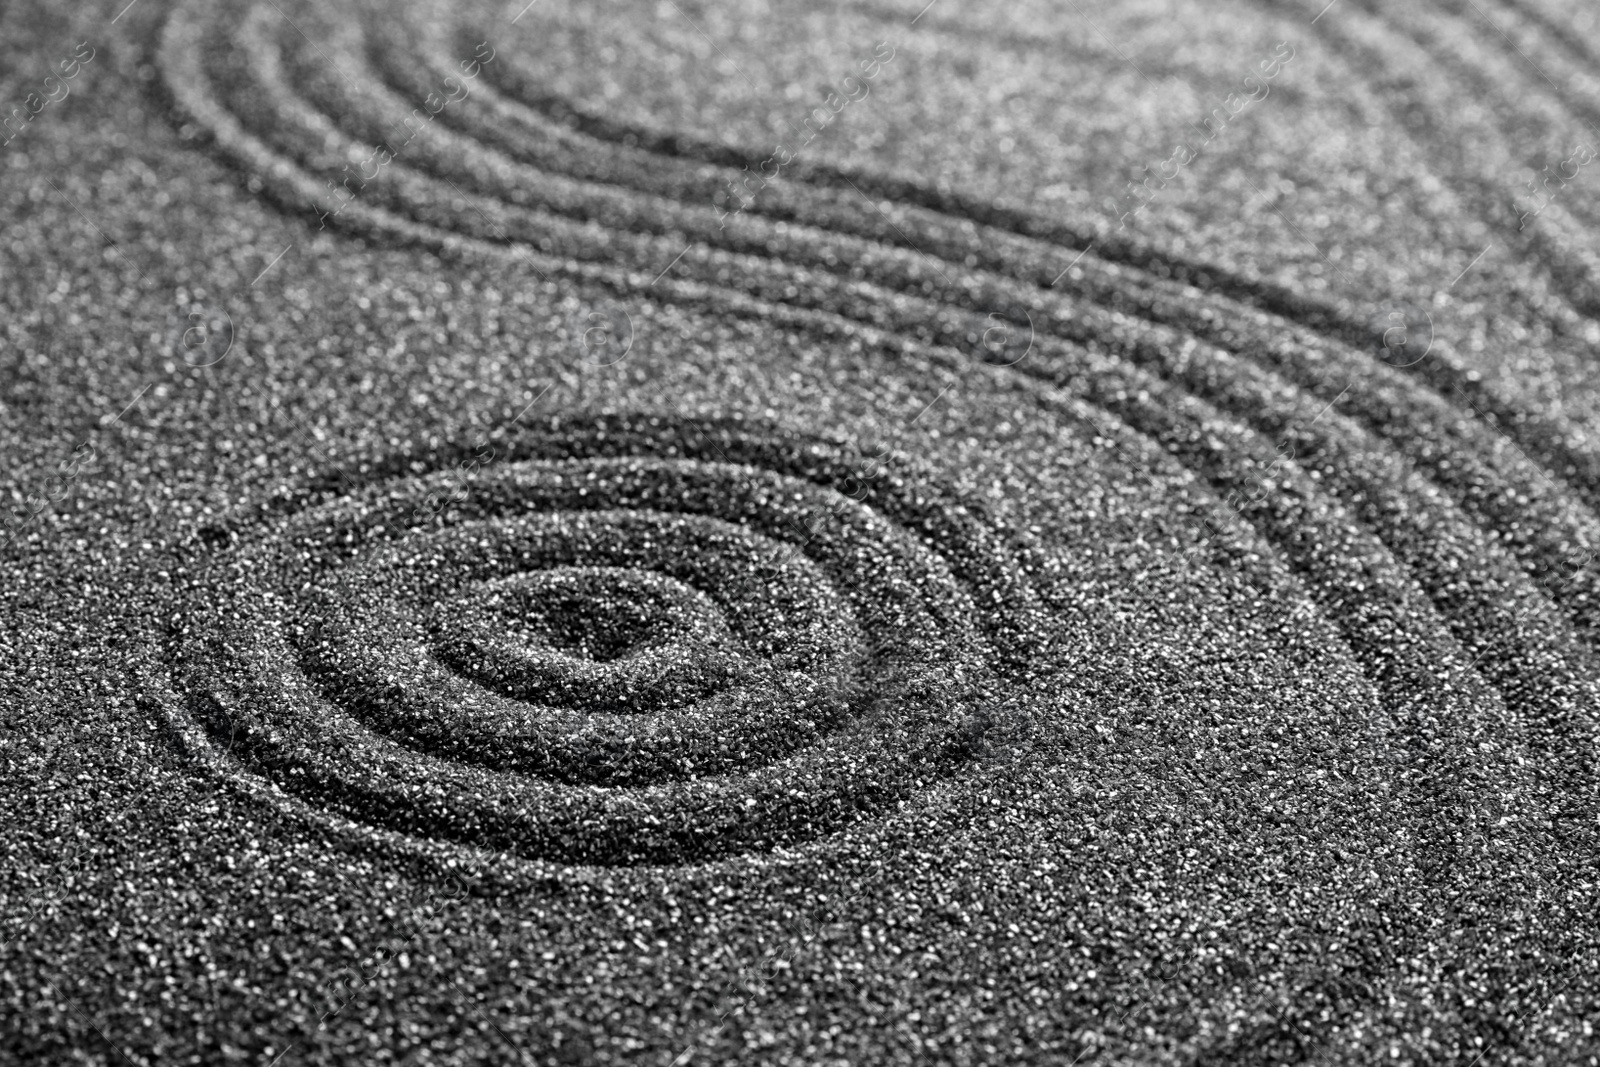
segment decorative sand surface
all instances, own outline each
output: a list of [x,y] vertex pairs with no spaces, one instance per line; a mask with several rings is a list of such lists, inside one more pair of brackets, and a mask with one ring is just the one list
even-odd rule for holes
[[1,1061],[102,1064],[1558,1064],[1599,1062],[1600,719],[1600,178],[1600,14],[1574,1],[932,4],[148,0],[79,6],[0,4],[0,219],[0,449],[9,508],[0,560]]

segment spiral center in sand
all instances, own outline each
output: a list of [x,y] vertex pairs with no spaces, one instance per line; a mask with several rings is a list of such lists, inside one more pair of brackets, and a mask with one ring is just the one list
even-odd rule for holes
[[434,658],[455,672],[488,689],[514,699],[585,710],[646,712],[660,708],[680,707],[752,680],[757,673],[746,649],[731,630],[719,607],[706,593],[664,574],[630,567],[557,567],[474,584],[459,598],[435,608],[428,621]]

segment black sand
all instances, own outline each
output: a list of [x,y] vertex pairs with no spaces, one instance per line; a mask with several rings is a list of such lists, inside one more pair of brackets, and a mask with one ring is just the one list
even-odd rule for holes
[[0,638],[3,1060],[16,1063],[1560,1064],[1597,1062],[1600,622],[1600,411],[1595,14],[1575,3],[1125,5],[608,5],[136,1],[65,11],[34,2],[0,6],[0,109],[19,108],[0,148],[0,423],[7,497]]

